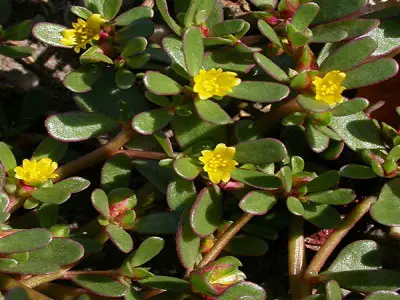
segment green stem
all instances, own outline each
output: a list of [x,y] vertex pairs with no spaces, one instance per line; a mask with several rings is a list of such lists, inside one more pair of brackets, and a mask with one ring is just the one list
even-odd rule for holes
[[269,131],[273,126],[279,122],[281,122],[283,118],[292,113],[296,112],[300,112],[305,111],[297,102],[296,98],[292,98],[268,112],[261,118],[255,123],[255,129],[259,132],[264,133]]
[[295,300],[302,299],[311,294],[311,291],[309,283],[303,281],[303,277],[306,266],[305,248],[304,239],[304,218],[297,216],[292,216],[290,225],[289,229],[288,250],[288,271],[290,283],[290,287],[291,299]]
[[197,268],[202,268],[214,261],[230,241],[241,229],[245,225],[249,222],[253,215],[245,213],[229,227],[216,242],[209,252],[203,258],[198,265]]
[[342,222],[340,226],[331,234],[324,244],[313,258],[305,272],[304,280],[311,282],[318,274],[331,254],[340,242],[355,225],[369,210],[371,205],[376,201],[376,197],[368,197],[358,204],[346,217]]
[[52,300],[52,299],[28,287],[22,283],[4,274],[0,274],[0,289],[8,291],[14,288],[21,288],[25,291],[28,296],[28,299],[43,300]]

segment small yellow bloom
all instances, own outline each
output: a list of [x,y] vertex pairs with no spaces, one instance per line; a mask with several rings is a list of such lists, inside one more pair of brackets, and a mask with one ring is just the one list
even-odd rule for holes
[[342,92],[346,89],[341,85],[345,78],[346,78],[346,74],[342,72],[338,71],[329,71],[323,78],[319,77],[315,77],[312,83],[313,83],[315,87],[316,97],[317,100],[320,100],[325,102],[331,106],[334,106],[335,104],[343,102]]
[[98,14],[93,14],[85,21],[82,19],[78,19],[76,23],[72,23],[73,29],[66,29],[61,32],[63,37],[60,41],[61,44],[68,46],[74,46],[74,51],[78,53],[80,52],[80,49],[86,49],[86,44],[93,44],[93,40],[98,40],[100,37],[101,25],[107,21]]
[[24,184],[31,186],[36,186],[50,179],[53,179],[59,176],[53,172],[59,167],[57,163],[48,158],[43,158],[38,161],[34,158],[30,159],[32,160],[24,159],[22,165],[23,166],[19,166],[14,169],[16,175],[14,176],[18,179],[23,180]]
[[231,177],[231,173],[235,168],[235,166],[239,164],[233,159],[235,152],[235,147],[226,147],[226,145],[222,143],[219,143],[214,150],[215,151],[205,150],[201,152],[202,156],[198,159],[204,164],[203,170],[207,172],[210,179],[215,185],[221,182],[219,181],[228,182]]
[[200,99],[208,99],[214,96],[224,97],[227,93],[232,92],[232,87],[238,86],[241,81],[239,78],[236,78],[237,74],[233,72],[225,72],[221,69],[216,70],[214,67],[210,70],[201,70],[199,74],[194,77],[194,91],[198,94]]

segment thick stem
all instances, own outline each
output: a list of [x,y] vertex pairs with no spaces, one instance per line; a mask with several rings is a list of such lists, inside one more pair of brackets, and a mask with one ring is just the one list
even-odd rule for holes
[[290,287],[291,299],[295,300],[302,299],[311,294],[311,291],[309,283],[303,281],[303,277],[306,266],[305,248],[304,239],[304,218],[297,216],[293,216],[290,225],[289,229],[288,250],[288,271],[290,283]]
[[228,228],[217,241],[211,249],[200,262],[197,267],[202,268],[214,261],[230,241],[241,229],[245,225],[249,222],[253,215],[245,213]]
[[97,149],[92,152],[85,155],[58,168],[56,172],[58,175],[56,181],[66,178],[80,171],[90,167],[99,163],[105,160],[110,157],[118,150],[130,141],[136,134],[131,128],[123,127],[120,133],[103,146]]
[[28,296],[29,299],[42,300],[50,300],[52,299],[28,287],[22,283],[16,280],[11,278],[8,276],[4,274],[0,274],[0,290],[6,290],[6,291],[10,290],[14,288],[21,288],[25,291]]
[[145,159],[160,160],[168,158],[168,156],[166,153],[158,152],[145,151],[135,150],[120,150],[115,153],[122,153],[128,155],[130,158],[135,159]]
[[44,283],[50,282],[59,279],[61,279],[64,275],[69,269],[70,268],[62,268],[57,272],[50,274],[33,276],[33,277],[26,279],[20,281],[22,284],[30,288],[34,288]]
[[255,123],[255,129],[258,131],[263,133],[269,131],[274,125],[282,120],[286,116],[292,113],[297,112],[301,112],[305,110],[297,103],[296,98],[292,98],[275,108],[268,112],[261,118]]
[[340,242],[355,225],[369,210],[371,205],[376,201],[376,197],[368,197],[358,204],[346,217],[342,222],[340,226],[331,234],[324,244],[313,258],[305,272],[304,277],[305,280],[310,281],[316,276],[317,276],[320,271],[331,254]]

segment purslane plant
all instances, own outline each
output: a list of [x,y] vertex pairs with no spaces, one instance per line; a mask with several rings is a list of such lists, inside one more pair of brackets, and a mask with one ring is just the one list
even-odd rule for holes
[[[350,293],[368,299],[397,299],[400,288],[400,270],[387,267],[381,260],[382,248],[373,240],[359,240],[344,246],[327,268],[326,263],[343,238],[368,213],[376,223],[387,226],[389,231],[400,225],[400,190],[399,180],[400,138],[396,129],[379,120],[372,120],[365,111],[370,106],[367,99],[353,97],[356,89],[382,82],[398,74],[398,64],[393,57],[400,52],[400,29],[395,7],[366,16],[368,1],[328,0],[250,0],[251,11],[237,18],[225,19],[221,2],[217,0],[168,1],[164,0],[145,1],[143,6],[121,8],[122,0],[83,0],[85,6],[71,6],[76,21],[67,26],[44,22],[33,26],[33,36],[52,47],[70,48],[71,54],[79,56],[80,67],[64,77],[64,86],[72,92],[78,111],[58,112],[47,117],[45,124],[48,137],[22,159],[10,141],[0,142],[0,289],[9,292],[8,297],[21,293],[31,299],[51,299],[58,289],[66,297],[85,292],[106,298],[143,299],[267,299],[265,288],[273,293],[274,287],[245,280],[256,276],[238,259],[243,256],[269,257],[267,242],[273,245],[289,233],[287,245],[289,292],[291,299],[340,299]],[[329,228],[329,235],[315,255],[306,261],[305,228],[309,223],[313,232]],[[101,252],[102,245],[111,241],[114,255],[124,258],[110,269],[100,269],[86,258]],[[93,219],[85,225],[79,224],[61,209],[75,199],[91,205],[96,212],[84,212]],[[178,257],[181,264],[179,271],[166,274],[150,261],[164,249]],[[79,155],[68,144],[84,141],[96,146],[95,138],[104,143],[95,150]],[[86,179],[85,169],[93,170],[101,163],[100,181]],[[7,40],[19,40],[5,31],[0,34],[0,52]],[[375,182],[363,190],[358,180],[371,180]],[[61,286],[52,282],[61,279],[72,283]],[[174,236],[175,247],[170,247],[167,236]],[[156,28],[164,33],[161,39],[155,32]],[[280,300],[289,295],[272,295]],[[277,270],[263,270],[267,275]]]

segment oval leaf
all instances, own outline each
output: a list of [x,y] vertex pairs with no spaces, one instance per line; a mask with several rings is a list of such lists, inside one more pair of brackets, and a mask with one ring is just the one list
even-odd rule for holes
[[276,201],[276,197],[273,195],[265,191],[252,191],[243,197],[238,206],[245,212],[254,215],[262,215],[267,213],[275,205]]
[[41,248],[47,245],[51,242],[52,238],[51,232],[44,229],[36,228],[38,229],[33,229],[23,230],[10,234],[0,239],[0,253],[18,253],[31,251],[35,249]]
[[128,287],[124,285],[112,277],[99,275],[93,275],[86,274],[82,275],[79,275],[71,278],[72,281],[83,288],[88,290],[95,294],[106,297],[116,298],[124,296],[128,291]]
[[[235,98],[255,102],[268,103],[281,101],[289,95],[290,89],[286,86],[278,83],[274,83],[257,81],[243,81],[237,86],[232,88],[232,92],[228,94]],[[251,91],[251,93],[248,92]]]
[[143,81],[147,89],[153,93],[157,95],[176,95],[182,92],[183,89],[181,85],[169,77],[165,75],[158,72],[150,71],[144,75]]
[[163,128],[167,125],[172,118],[172,116],[167,109],[154,109],[154,110],[143,112],[135,116],[132,121],[132,128],[138,132],[144,135],[149,135],[154,133],[154,132]]
[[130,235],[123,229],[115,225],[109,224],[106,228],[106,232],[115,245],[123,252],[125,253],[129,253],[133,248],[133,241]]
[[198,74],[203,65],[204,47],[203,40],[203,36],[200,30],[196,27],[191,27],[186,30],[183,36],[183,50],[185,59],[185,63],[188,74],[193,77]]

